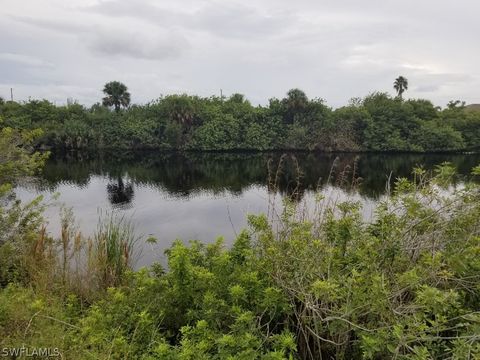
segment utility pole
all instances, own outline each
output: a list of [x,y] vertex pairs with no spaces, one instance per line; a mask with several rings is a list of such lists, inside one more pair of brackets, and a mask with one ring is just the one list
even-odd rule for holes
[[14,101],[13,98],[14,100],[13,95],[13,88],[9,89],[11,90],[11,99],[12,103]]
[[223,92],[221,88],[220,90],[220,97],[222,103],[223,101]]

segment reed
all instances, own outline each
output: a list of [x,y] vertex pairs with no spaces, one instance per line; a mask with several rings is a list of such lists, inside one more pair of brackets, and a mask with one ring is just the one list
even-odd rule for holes
[[133,222],[124,216],[120,216],[112,212],[107,212],[101,215],[93,239],[93,245],[89,254],[91,258],[89,263],[93,265],[99,277],[100,286],[104,288],[112,286],[116,286],[120,284],[126,271],[132,270],[137,257],[135,246],[139,239],[135,232],[135,228]]

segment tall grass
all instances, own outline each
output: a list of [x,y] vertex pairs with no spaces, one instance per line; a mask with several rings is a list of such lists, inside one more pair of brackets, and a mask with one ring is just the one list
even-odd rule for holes
[[76,294],[83,302],[89,303],[93,301],[109,287],[122,285],[125,273],[132,269],[140,253],[136,251],[135,245],[141,238],[135,234],[135,227],[132,221],[124,216],[120,216],[114,212],[100,212],[96,230],[92,237],[86,237],[78,230],[72,210],[63,208],[61,212],[61,223],[60,236],[55,239],[49,235],[45,226],[40,227],[38,235],[32,238],[30,245],[23,248],[20,255],[23,263],[16,265],[17,273],[22,274],[23,282],[34,284],[38,290],[52,290],[61,295],[72,293]]
[[98,275],[100,276],[100,284],[104,287],[116,286],[120,284],[125,272],[132,269],[138,255],[135,250],[135,245],[140,238],[135,234],[135,227],[131,220],[113,213],[107,213],[101,214],[93,239],[94,241],[92,251],[89,255],[90,264],[94,266]]

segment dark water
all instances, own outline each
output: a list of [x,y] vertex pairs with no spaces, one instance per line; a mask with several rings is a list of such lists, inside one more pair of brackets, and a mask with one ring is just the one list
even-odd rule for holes
[[[453,162],[460,174],[467,175],[474,166],[480,164],[480,155],[410,154],[349,154],[213,153],[127,153],[118,152],[98,154],[73,154],[52,156],[39,183],[21,188],[18,192],[21,199],[27,200],[41,193],[54,204],[46,212],[49,223],[49,230],[55,235],[59,228],[59,209],[61,204],[73,208],[79,228],[88,236],[96,229],[99,211],[112,210],[131,218],[140,234],[154,236],[159,240],[157,245],[140,244],[143,254],[139,263],[144,265],[163,258],[163,251],[177,238],[184,240],[196,239],[209,242],[222,235],[229,243],[240,230],[246,226],[246,215],[250,213],[271,212],[273,203],[278,207],[283,196],[304,203],[312,202],[315,190],[340,199],[347,198],[362,201],[367,212],[385,192],[387,180],[410,176],[412,168],[419,165],[431,169],[445,161]],[[55,193],[60,193],[58,200],[52,200]]]

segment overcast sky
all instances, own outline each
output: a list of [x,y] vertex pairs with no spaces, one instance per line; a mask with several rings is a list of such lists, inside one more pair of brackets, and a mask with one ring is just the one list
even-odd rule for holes
[[69,97],[89,105],[101,100],[103,83],[112,80],[122,81],[129,87],[134,103],[145,103],[163,94],[186,93],[206,96],[241,92],[254,103],[266,104],[271,97],[283,97],[288,89],[296,87],[303,89],[309,97],[321,97],[334,107],[341,106],[353,97],[362,97],[375,90],[393,92],[392,83],[398,75],[406,76],[411,84],[406,96],[431,99],[436,105],[444,106],[449,100],[460,99],[470,103],[480,103],[480,2],[476,0],[361,0],[245,0],[241,1],[183,0],[0,0],[0,97],[9,98],[13,86],[15,99],[45,98],[62,105]]

